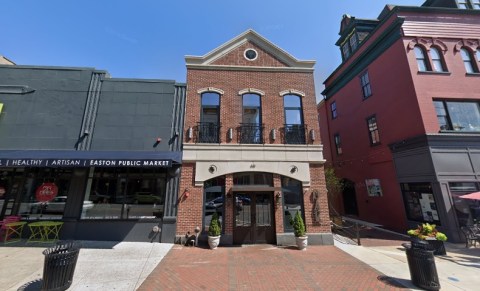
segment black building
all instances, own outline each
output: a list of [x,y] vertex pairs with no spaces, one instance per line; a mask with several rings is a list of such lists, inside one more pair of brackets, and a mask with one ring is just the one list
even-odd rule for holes
[[182,154],[181,149],[186,86],[169,80],[152,80],[111,78],[107,72],[87,68],[16,66],[0,65],[0,219],[8,215],[19,215],[25,221],[48,220],[64,221],[61,233],[62,239],[149,241],[174,242],[176,227],[176,203]]

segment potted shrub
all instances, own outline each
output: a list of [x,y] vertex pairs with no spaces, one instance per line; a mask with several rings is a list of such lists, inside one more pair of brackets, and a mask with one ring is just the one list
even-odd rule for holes
[[415,239],[425,240],[429,245],[429,249],[434,251],[434,255],[446,255],[445,247],[443,242],[447,240],[447,236],[443,233],[438,231],[435,224],[424,223],[420,225],[415,229],[411,229],[407,231],[408,235]]
[[299,211],[297,211],[295,217],[294,216],[292,223],[291,221],[293,228],[297,246],[299,250],[305,250],[307,246],[308,242],[308,238],[305,234],[305,227],[304,222],[301,215]]
[[220,240],[221,230],[221,225],[218,216],[217,212],[215,212],[212,216],[209,227],[208,232],[208,243],[211,249],[216,249],[219,244]]

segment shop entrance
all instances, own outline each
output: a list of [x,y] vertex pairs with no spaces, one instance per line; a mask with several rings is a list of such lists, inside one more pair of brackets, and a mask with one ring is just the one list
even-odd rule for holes
[[273,204],[273,192],[234,192],[234,199],[235,203],[234,212],[234,223],[233,240],[234,244],[252,244],[261,243],[274,244],[276,239],[275,234],[275,226]]

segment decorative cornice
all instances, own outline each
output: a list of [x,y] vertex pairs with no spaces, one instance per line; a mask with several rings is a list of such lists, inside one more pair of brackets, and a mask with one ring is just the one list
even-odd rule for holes
[[409,50],[413,50],[413,49],[416,45],[420,45],[424,47],[427,51],[429,51],[431,47],[435,47],[439,48],[442,52],[447,52],[448,48],[444,42],[435,38],[420,38],[418,37],[410,41],[407,47]]
[[217,70],[232,71],[244,71],[267,72],[292,72],[309,73],[313,73],[314,69],[312,68],[285,67],[269,67],[247,66],[236,66],[216,65],[212,65],[190,64],[185,65],[189,69],[210,70],[219,71]]

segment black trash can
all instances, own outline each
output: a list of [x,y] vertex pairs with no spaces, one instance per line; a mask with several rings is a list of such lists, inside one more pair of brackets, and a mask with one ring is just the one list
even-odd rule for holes
[[412,283],[416,286],[426,290],[440,290],[440,285],[434,258],[433,251],[429,249],[428,243],[424,241],[419,240],[417,241],[412,241],[411,244],[402,244],[406,249],[407,259]]
[[62,291],[67,289],[71,286],[76,265],[81,245],[77,242],[70,241],[68,242],[59,242],[54,247],[44,250],[43,253],[45,255],[42,290],[55,291]]

